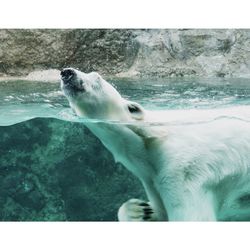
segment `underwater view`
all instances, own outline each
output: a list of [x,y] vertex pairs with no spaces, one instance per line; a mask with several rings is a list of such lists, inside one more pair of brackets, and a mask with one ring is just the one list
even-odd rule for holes
[[[60,89],[59,82],[37,82],[21,80],[1,80],[0,86],[0,221],[117,221],[117,212],[122,203],[133,197],[146,200],[145,192],[139,180],[135,177],[119,163],[115,163],[112,155],[102,144],[84,125],[84,121],[80,119],[71,111],[67,100]],[[250,79],[196,78],[187,78],[133,79],[107,79],[119,92],[125,98],[140,103],[145,109],[156,110],[216,109],[226,107],[232,107],[244,105],[250,105]]]

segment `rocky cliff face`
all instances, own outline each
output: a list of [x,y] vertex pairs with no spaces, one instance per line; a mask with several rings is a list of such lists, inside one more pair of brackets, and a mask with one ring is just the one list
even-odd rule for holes
[[73,30],[0,30],[0,75],[25,75],[35,70],[51,69],[59,69],[69,66],[76,67],[85,72],[96,71],[106,75],[125,77],[148,77],[181,76],[226,77],[250,77],[250,30],[171,30],[96,30],[77,29]]
[[190,76],[194,75],[208,77],[250,77],[249,67],[250,63],[250,52],[249,48],[250,42],[249,38],[250,34],[250,30],[151,30],[149,31],[138,31],[136,39],[139,43],[139,50],[136,58],[129,72],[142,75],[165,76]]
[[14,75],[25,75],[35,70],[52,69],[50,68],[59,69],[69,66],[75,67],[83,70],[89,72],[94,70],[111,75],[124,70],[128,70],[131,66],[138,50],[138,45],[136,40],[134,40],[135,35],[130,30],[76,30],[0,30],[0,70],[1,74]]

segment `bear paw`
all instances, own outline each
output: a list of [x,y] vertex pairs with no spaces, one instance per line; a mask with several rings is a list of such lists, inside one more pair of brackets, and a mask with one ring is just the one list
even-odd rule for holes
[[149,202],[147,202],[137,199],[131,199],[126,202],[122,204],[118,211],[118,220],[121,221],[151,221],[155,220],[155,215],[154,211],[150,205]]

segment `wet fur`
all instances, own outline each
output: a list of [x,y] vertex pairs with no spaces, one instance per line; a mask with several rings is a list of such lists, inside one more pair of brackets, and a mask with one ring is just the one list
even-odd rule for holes
[[[250,126],[248,122],[235,118],[234,115],[244,117],[250,113],[250,107],[242,107],[222,110],[200,111],[173,111],[153,112],[145,110],[134,102],[129,110],[130,102],[122,98],[114,88],[97,74],[85,74],[76,70],[78,83],[80,79],[84,84],[85,92],[78,95],[71,95],[69,90],[65,90],[62,82],[62,88],[72,107],[78,115],[84,117],[120,121],[120,124],[105,122],[85,124],[102,142],[107,149],[112,153],[116,161],[121,162],[124,166],[141,180],[146,192],[156,219],[161,220],[201,221],[222,220],[250,220]],[[192,122],[188,125],[179,125],[145,126],[144,122],[161,122],[163,116],[166,122],[179,121]]]

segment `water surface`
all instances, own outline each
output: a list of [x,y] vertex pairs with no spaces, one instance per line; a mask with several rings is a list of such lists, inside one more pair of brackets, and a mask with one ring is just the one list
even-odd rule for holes
[[[238,105],[250,105],[250,79],[193,79],[189,78],[187,79],[134,80],[123,79],[125,80],[109,80],[125,98],[138,102],[147,109],[153,110],[176,109],[213,109],[233,106]],[[6,81],[0,82],[0,126],[12,125],[27,120],[38,117],[45,117],[56,118],[65,120],[78,121],[69,109],[67,100],[62,94],[59,87],[59,83],[33,82],[21,81]]]

